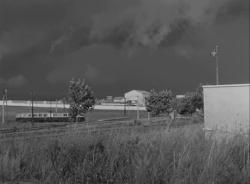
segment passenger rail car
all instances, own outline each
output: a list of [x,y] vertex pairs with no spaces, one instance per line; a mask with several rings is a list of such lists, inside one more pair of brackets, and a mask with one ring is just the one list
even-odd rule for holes
[[[68,122],[72,121],[72,119],[69,115],[69,113],[33,113],[33,121],[36,122]],[[32,113],[21,113],[16,115],[16,121],[19,122],[31,122],[32,120]],[[81,122],[85,121],[85,117],[83,116],[78,116],[77,118],[77,122]]]

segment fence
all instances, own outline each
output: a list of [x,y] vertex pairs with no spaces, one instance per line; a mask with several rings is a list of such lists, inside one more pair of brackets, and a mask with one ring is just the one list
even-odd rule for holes
[[[139,110],[141,111],[145,111],[146,109],[145,107],[129,106],[124,107],[124,105],[120,104],[122,105],[95,105],[94,108],[96,110],[124,110],[126,107],[126,110],[133,111]],[[66,104],[60,101],[33,101],[33,106],[35,107],[48,108],[69,108],[69,104]],[[32,103],[31,101],[27,101],[9,100],[7,102],[7,106],[22,107],[31,107]],[[0,107],[3,103],[3,101],[0,101]]]

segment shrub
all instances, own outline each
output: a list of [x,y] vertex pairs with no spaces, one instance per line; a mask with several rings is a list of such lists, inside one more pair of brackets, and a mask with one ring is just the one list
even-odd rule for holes
[[95,100],[92,89],[85,83],[85,80],[82,80],[78,79],[77,81],[73,79],[69,82],[69,89],[68,100],[70,104],[70,113],[71,117],[75,120],[78,115],[82,115],[86,113],[88,111],[92,109],[94,104],[95,104]]
[[179,100],[176,100],[176,109],[179,114],[193,114],[198,109],[202,111],[203,111],[203,95],[202,88],[198,88],[195,92],[192,92],[186,93],[184,98]]
[[146,98],[146,105],[147,111],[151,113],[154,116],[158,115],[162,113],[166,113],[168,114],[173,111],[174,107],[174,100],[172,92],[169,90],[165,90],[157,92],[158,91],[152,90],[151,91],[150,96]]

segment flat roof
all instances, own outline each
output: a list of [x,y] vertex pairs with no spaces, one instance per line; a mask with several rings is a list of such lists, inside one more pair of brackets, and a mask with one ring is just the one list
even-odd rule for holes
[[250,86],[250,84],[227,84],[225,85],[205,85],[201,87],[206,88],[214,88],[229,87],[239,87]]

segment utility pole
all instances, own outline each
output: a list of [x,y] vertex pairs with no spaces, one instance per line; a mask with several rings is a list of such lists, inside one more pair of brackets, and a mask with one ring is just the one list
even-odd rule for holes
[[8,109],[8,91],[6,88],[4,92],[5,96],[5,111],[6,117],[5,118],[5,122],[8,122],[8,116],[7,115],[8,111],[7,113]]
[[50,98],[50,111],[49,109],[50,114],[50,118],[51,118],[52,112],[52,102]]
[[124,96],[124,116],[126,116],[126,98]]
[[33,97],[34,99],[34,94],[32,90],[31,95],[31,107],[32,119],[32,123],[34,123],[34,101]]
[[3,93],[2,100],[2,124],[6,123],[5,122],[5,109],[4,108],[5,98]]
[[218,51],[219,47],[217,44],[215,48],[211,53],[211,54],[214,58],[215,56],[215,61],[216,63],[215,62],[216,66],[216,85],[219,85],[219,68],[218,55]]
[[6,111],[5,106],[7,106],[7,90],[6,88],[3,92],[2,101],[2,124],[4,124],[6,120],[5,117],[5,115]]
[[56,114],[58,112],[57,105],[58,102],[56,98]]
[[63,99],[63,111],[65,114],[65,101],[66,101],[64,97]]
[[218,57],[218,45],[216,45],[216,57],[215,55],[216,63],[216,85],[219,85],[219,70]]
[[139,112],[139,97],[137,95],[137,119],[138,121],[140,117]]

